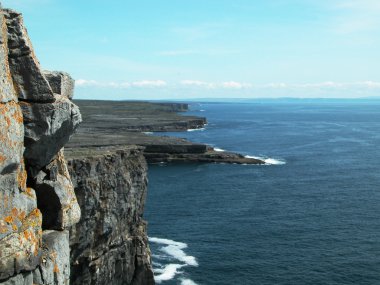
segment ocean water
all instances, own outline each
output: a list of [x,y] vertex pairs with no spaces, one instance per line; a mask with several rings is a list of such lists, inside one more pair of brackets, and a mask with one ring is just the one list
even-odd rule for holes
[[157,283],[166,285],[177,284],[289,284],[293,285],[318,284],[340,285],[345,284],[380,284],[380,102],[340,101],[308,104],[300,102],[284,103],[269,102],[259,103],[210,103],[194,104],[190,113],[207,117],[209,122],[204,130],[172,134],[200,142],[212,144],[220,150],[236,151],[248,155],[267,159],[268,165],[259,166],[203,164],[167,164],[150,166],[149,173],[150,182],[145,217],[149,222],[149,234]]

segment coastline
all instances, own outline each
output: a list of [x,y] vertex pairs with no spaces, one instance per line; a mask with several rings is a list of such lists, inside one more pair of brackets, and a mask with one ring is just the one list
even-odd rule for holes
[[180,114],[189,110],[189,105],[185,103],[157,103],[134,101],[111,101],[78,100],[74,101],[80,107],[84,121],[81,126],[65,148],[68,153],[76,149],[112,148],[136,145],[144,148],[143,153],[148,163],[217,163],[240,164],[265,164],[265,161],[255,158],[250,158],[234,152],[220,151],[207,144],[195,143],[182,138],[167,136],[153,136],[152,132],[182,132],[203,129],[207,124],[207,119],[203,117],[191,116]]

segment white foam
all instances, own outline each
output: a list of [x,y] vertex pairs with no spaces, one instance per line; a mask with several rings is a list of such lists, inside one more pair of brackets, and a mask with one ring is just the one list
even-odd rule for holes
[[[171,263],[164,266],[163,264],[156,262],[154,264],[156,268],[153,269],[154,273],[154,278],[157,284],[170,280],[174,279],[176,276],[184,273],[181,268],[189,266],[199,266],[195,258],[195,257],[187,255],[184,251],[188,246],[186,243],[179,242],[172,240],[153,237],[149,237],[149,242],[157,244],[162,246],[158,250],[165,254],[163,255],[155,255],[154,257],[159,259],[160,261],[165,260],[173,262],[175,259],[174,263]],[[189,285],[198,285],[189,279],[180,279],[182,283],[180,284]],[[176,263],[178,262],[182,264]]]
[[201,109],[203,110],[198,110],[201,112],[205,112],[205,110]]
[[203,131],[206,129],[204,128],[199,128],[195,129],[189,129],[186,131],[190,132],[199,131]]
[[147,135],[152,135],[154,133],[152,132],[142,132]]
[[267,158],[263,157],[251,156],[247,155],[244,157],[248,158],[257,159],[264,161],[266,165],[283,165],[287,163],[283,160],[271,158]]
[[216,148],[215,146],[214,151],[219,152],[225,152],[225,150],[220,148]]
[[172,245],[183,246],[187,247],[187,244],[179,242],[174,241],[169,239],[165,239],[152,237],[149,237],[149,241],[154,243],[159,244]]
[[152,237],[153,238],[149,238],[149,241],[155,243],[165,245],[165,246],[160,248],[159,250],[167,254],[175,259],[184,263],[187,265],[192,266],[198,266],[198,262],[196,261],[195,257],[187,255],[184,251],[183,249],[187,248],[187,244],[179,242],[173,241],[174,240],[156,238]]
[[161,269],[155,269],[154,272],[156,273],[160,273],[159,275],[155,275],[154,278],[156,282],[156,283],[160,283],[163,281],[167,281],[173,279],[177,274],[182,273],[178,270],[185,266],[186,265],[176,264],[170,264]]
[[189,279],[181,279],[181,285],[196,285],[198,284],[193,281],[194,280]]

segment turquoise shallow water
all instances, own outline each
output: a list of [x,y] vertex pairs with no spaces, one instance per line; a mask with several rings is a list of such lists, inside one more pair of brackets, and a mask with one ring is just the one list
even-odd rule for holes
[[149,223],[149,232],[157,281],[163,284],[246,284],[380,284],[380,102],[342,102],[308,104],[296,102],[285,104],[267,103],[217,104],[205,103],[193,105],[191,113],[208,117],[209,124],[204,131],[172,134],[196,141],[212,144],[219,148],[249,155],[271,158],[287,163],[282,165],[255,166],[200,164],[151,165],[149,172],[150,184],[145,216]]

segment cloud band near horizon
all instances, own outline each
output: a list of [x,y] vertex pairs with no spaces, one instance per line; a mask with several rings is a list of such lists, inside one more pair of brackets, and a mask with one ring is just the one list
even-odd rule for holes
[[117,82],[106,82],[94,80],[78,79],[76,82],[76,86],[80,88],[92,87],[118,89],[141,88],[187,88],[210,89],[289,89],[348,89],[352,88],[373,89],[380,89],[380,82],[373,81],[347,82],[337,82],[331,81],[316,83],[301,83],[297,84],[281,83],[255,84],[235,81],[213,82],[194,80],[184,80],[174,83],[170,83],[164,80],[146,80],[127,82],[129,81]]

